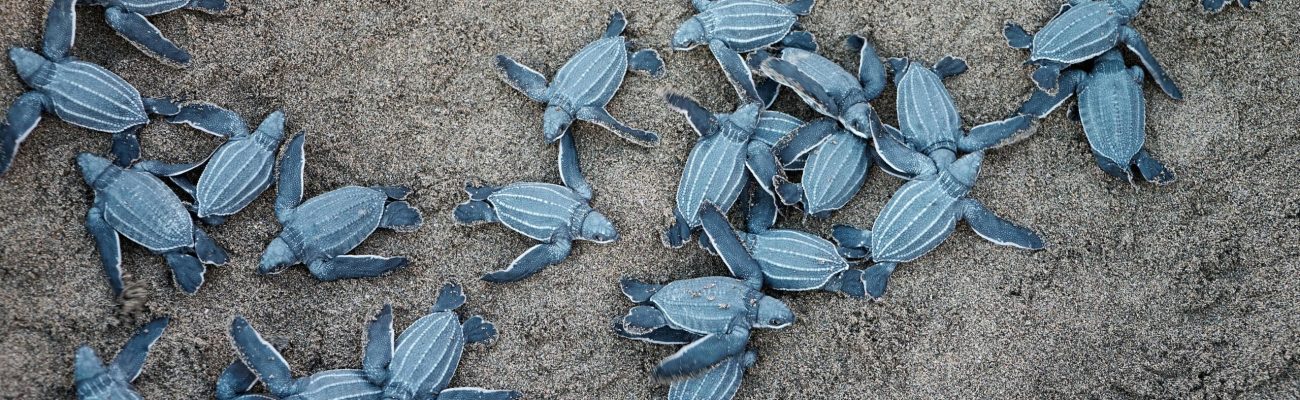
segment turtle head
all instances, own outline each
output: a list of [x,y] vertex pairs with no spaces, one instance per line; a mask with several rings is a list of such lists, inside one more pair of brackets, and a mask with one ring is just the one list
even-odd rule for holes
[[873,132],[879,131],[883,129],[879,120],[878,116],[872,107],[866,102],[860,102],[849,107],[842,115],[843,123],[851,132],[860,137],[866,138],[870,138]]
[[94,187],[94,183],[101,174],[113,164],[108,159],[89,153],[82,153],[77,156],[77,163],[83,175],[83,178],[88,185]]
[[674,50],[688,50],[704,43],[705,39],[705,34],[703,26],[698,19],[693,17],[682,24],[674,34],[671,44]]
[[618,240],[618,234],[612,222],[599,212],[592,210],[583,219],[580,231],[580,238],[597,243],[608,243]]
[[977,151],[963,156],[957,159],[949,165],[947,172],[956,180],[968,187],[972,187],[976,181],[984,156],[984,151]]
[[29,85],[36,86],[33,82],[39,71],[48,61],[45,57],[31,50],[19,47],[15,47],[10,50],[9,54],[11,61],[14,65],[18,75],[23,81]]
[[93,349],[84,344],[78,348],[75,354],[74,369],[74,382],[78,382],[92,378],[104,372],[104,367],[102,362]]
[[567,132],[574,119],[573,115],[559,106],[555,105],[551,105],[546,108],[543,117],[543,121],[544,137],[547,143],[553,143]]
[[1117,14],[1126,20],[1130,20],[1136,16],[1138,12],[1145,4],[1146,0],[1110,0],[1110,4]]
[[775,298],[768,296],[762,296],[758,301],[757,320],[753,322],[753,326],[758,328],[775,329],[783,328],[793,323],[795,318],[793,311],[783,302]]
[[282,238],[276,237],[268,246],[262,255],[258,268],[258,274],[275,274],[280,272],[297,261],[297,256]]

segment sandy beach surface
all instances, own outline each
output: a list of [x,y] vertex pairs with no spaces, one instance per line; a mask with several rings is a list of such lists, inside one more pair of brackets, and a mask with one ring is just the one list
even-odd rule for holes
[[[657,281],[727,273],[720,261],[691,245],[677,251],[664,248],[658,236],[668,226],[676,184],[696,135],[656,94],[663,89],[687,93],[716,111],[736,107],[735,95],[707,50],[672,52],[666,44],[678,24],[693,13],[687,1],[237,1],[235,16],[212,16],[185,10],[151,18],[162,32],[195,55],[191,69],[171,69],[145,56],[107,28],[101,7],[79,7],[76,56],[108,67],[149,95],[208,100],[237,111],[254,125],[275,108],[286,110],[290,132],[308,132],[306,193],[309,197],[345,185],[409,185],[426,224],[416,233],[377,232],[354,253],[410,256],[413,265],[385,278],[319,283],[300,266],[273,277],[254,274],[259,254],[280,229],[272,213],[272,190],[210,234],[230,251],[232,263],[208,271],[206,284],[192,297],[175,288],[162,258],[125,244],[124,270],[147,297],[144,312],[126,316],[109,289],[83,222],[92,197],[72,159],[79,152],[107,152],[109,138],[47,117],[25,144],[0,186],[0,398],[71,398],[74,348],[85,342],[109,358],[149,316],[171,315],[174,322],[152,352],[135,386],[146,398],[208,398],[219,371],[235,357],[226,332],[234,315],[243,315],[278,344],[298,376],[329,369],[359,367],[364,324],[386,302],[394,305],[398,330],[425,314],[443,280],[460,281],[470,298],[461,315],[482,314],[501,330],[496,343],[468,347],[453,385],[521,390],[531,399],[644,399],[665,397],[667,387],[650,381],[650,370],[673,349],[617,338],[609,322],[631,307],[616,285],[622,275]],[[1300,396],[1300,136],[1300,80],[1296,73],[1300,11],[1292,0],[1269,1],[1252,13],[1233,6],[1220,15],[1204,15],[1194,0],[1163,0],[1149,3],[1134,23],[1186,94],[1186,101],[1172,102],[1148,81],[1148,149],[1179,174],[1172,186],[1133,185],[1109,177],[1096,167],[1080,126],[1057,112],[1021,143],[990,152],[973,196],[1002,216],[1040,232],[1050,246],[1039,253],[999,247],[982,240],[964,225],[935,252],[898,269],[885,302],[871,303],[829,293],[776,294],[797,312],[798,323],[780,331],[756,331],[750,345],[760,353],[738,397],[747,399],[934,398],[1294,398]],[[627,123],[663,134],[659,148],[638,148],[593,125],[579,122],[575,131],[583,164],[596,190],[594,205],[617,224],[622,240],[613,244],[578,243],[567,261],[522,282],[502,285],[481,282],[479,275],[503,267],[534,242],[499,225],[457,227],[449,216],[469,176],[493,183],[558,180],[555,148],[541,140],[541,107],[498,80],[490,57],[503,52],[550,76],[578,49],[599,36],[613,7],[628,13],[630,38],[662,52],[670,72],[662,81],[631,73],[608,109]],[[801,22],[821,40],[825,54],[852,69],[857,61],[841,44],[848,34],[871,34],[882,57],[906,56],[933,61],[950,54],[968,59],[971,71],[947,82],[968,127],[1011,113],[1030,91],[1025,52],[1007,47],[1000,32],[1003,21],[1018,20],[1034,31],[1058,10],[1055,1],[823,1]],[[779,224],[828,236],[833,222],[867,226],[901,182],[874,169],[862,191],[847,207],[823,222],[787,212]],[[144,157],[183,162],[203,157],[223,140],[188,128],[158,122],[142,132]],[[0,1],[0,44],[37,46],[48,1]],[[8,105],[25,90],[9,62],[0,69],[0,104]],[[808,119],[815,115],[788,92],[774,108]],[[887,123],[895,123],[893,86],[875,103]]]

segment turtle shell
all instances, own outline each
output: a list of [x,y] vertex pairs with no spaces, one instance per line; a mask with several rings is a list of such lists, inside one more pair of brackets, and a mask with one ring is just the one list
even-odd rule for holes
[[886,204],[875,221],[871,236],[872,259],[878,262],[904,262],[913,260],[931,251],[944,241],[955,230],[955,225],[961,214],[958,201],[964,196],[966,189],[945,172],[927,179],[911,181],[901,187]]
[[1095,67],[1091,75],[1081,83],[1082,87],[1078,94],[1078,102],[1079,116],[1089,143],[1094,152],[1122,166],[1128,165],[1142,148],[1145,138],[1145,103],[1139,81],[1120,63],[1102,63]]
[[728,330],[732,320],[738,316],[746,316],[762,294],[751,288],[743,281],[737,279],[724,277],[703,277],[672,282],[655,293],[649,300],[661,311],[671,327],[702,335],[713,333],[722,333]]
[[908,141],[916,150],[925,152],[937,144],[948,143],[948,148],[953,148],[962,135],[961,119],[951,96],[940,78],[934,71],[915,60],[908,65],[897,85],[898,95],[896,100],[899,128]]
[[204,171],[198,182],[195,196],[198,217],[231,215],[243,209],[270,186],[275,158],[276,141],[259,133],[252,135],[233,138],[221,146],[208,161]]
[[296,381],[295,386],[301,390],[290,398],[308,400],[317,400],[353,398],[377,398],[384,392],[381,388],[369,381],[363,371],[352,369],[339,369],[320,372]]
[[676,195],[676,204],[677,212],[684,217],[691,227],[699,226],[698,211],[705,201],[709,201],[725,213],[734,204],[747,181],[746,169],[747,147],[751,132],[740,132],[740,128],[731,123],[720,121],[722,125],[721,132],[705,137],[701,137],[689,154]]
[[393,395],[403,393],[409,396],[400,398],[422,399],[430,398],[448,386],[458,366],[466,342],[460,322],[456,314],[447,310],[426,315],[404,330],[398,338],[393,358],[389,365],[389,380],[385,394]]
[[387,197],[383,192],[369,188],[354,186],[347,186],[309,199],[294,210],[291,217],[284,225],[281,236],[292,247],[296,247],[305,262],[329,258],[348,253],[368,237],[378,226],[383,214]]
[[572,111],[582,107],[602,107],[610,101],[620,86],[628,68],[628,60],[627,46],[624,38],[619,36],[600,39],[587,45],[576,54],[557,72],[549,89],[552,104],[559,103],[573,107]]
[[775,147],[785,136],[799,128],[804,123],[797,118],[781,112],[764,110],[759,114],[759,121],[751,138],[751,140],[757,141],[771,147]]
[[40,85],[40,91],[51,98],[54,113],[61,119],[71,124],[96,131],[114,133],[149,122],[139,92],[119,76],[97,65],[80,61],[53,63],[47,83]]
[[775,229],[756,234],[746,234],[746,244],[754,258],[761,266],[766,285],[774,289],[788,291],[801,291],[821,288],[831,277],[849,268],[848,263],[839,255],[835,244],[818,236],[799,231]]
[[721,0],[715,2],[705,11],[695,16],[704,29],[706,40],[719,40],[726,44],[728,48],[739,53],[745,53],[769,46],[782,40],[787,34],[796,22],[797,16],[784,5],[765,0]]
[[102,177],[96,184],[96,201],[102,208],[105,219],[115,230],[129,239],[155,252],[164,252],[179,248],[192,246],[194,242],[194,227],[190,215],[177,195],[154,175],[139,171],[118,169],[114,176]]
[[591,209],[585,201],[570,189],[559,185],[544,183],[516,183],[504,187],[488,196],[487,200],[493,207],[500,221],[508,227],[535,240],[544,241],[550,240],[556,232],[570,232],[573,220]]
[[868,153],[870,146],[867,141],[843,129],[838,129],[807,155],[801,180],[804,191],[804,204],[805,212],[811,215],[817,215],[842,208],[857,194],[864,184],[870,164]]
[[1050,21],[1034,36],[1030,57],[1031,61],[1046,60],[1069,64],[1077,63],[1090,59],[1115,47],[1118,42],[1120,28],[1123,23],[1114,8],[1105,1],[1092,1],[1073,7]]

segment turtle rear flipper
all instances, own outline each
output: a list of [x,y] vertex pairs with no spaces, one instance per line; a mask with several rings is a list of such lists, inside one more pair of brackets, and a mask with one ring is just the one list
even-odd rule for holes
[[482,223],[497,222],[498,218],[496,213],[488,203],[484,201],[471,200],[464,203],[458,204],[453,211],[453,216],[457,223],[468,225]]
[[486,320],[481,316],[475,315],[465,320],[462,326],[463,333],[467,343],[478,343],[487,342],[495,339],[497,335],[497,331],[494,324]]
[[341,279],[378,277],[404,267],[410,263],[406,257],[385,257],[373,255],[341,255],[327,260],[319,260],[308,263],[308,269],[316,278],[322,281],[331,281]]
[[655,377],[662,379],[671,379],[695,374],[708,368],[735,354],[743,352],[749,336],[749,327],[732,326],[730,332],[725,334],[710,334],[689,344],[660,362],[654,372]]
[[1003,34],[1009,46],[1013,48],[1024,49],[1028,49],[1032,47],[1033,40],[1033,36],[1026,31],[1022,26],[1013,22],[1008,22],[1004,25]]
[[866,297],[866,291],[863,279],[863,271],[856,269],[849,269],[836,276],[833,277],[821,288],[826,291],[842,293],[854,298],[862,298]]
[[663,241],[666,247],[673,248],[681,248],[686,242],[690,240],[692,233],[692,228],[689,223],[679,211],[674,210],[674,222],[665,232],[663,236]]
[[163,254],[167,263],[172,270],[175,283],[181,288],[184,293],[193,295],[199,289],[204,282],[204,275],[206,271],[206,266],[196,257],[192,255],[174,251]]
[[136,47],[149,55],[162,61],[184,67],[189,65],[191,57],[188,53],[163,36],[158,29],[147,20],[145,16],[116,6],[111,6],[106,9],[105,14],[108,24],[121,36]]
[[647,74],[656,79],[664,77],[666,73],[664,62],[656,50],[650,49],[643,49],[629,54],[628,61],[628,65],[630,70]]
[[800,203],[803,199],[804,190],[801,184],[789,181],[785,176],[775,176],[773,184],[778,198],[783,205],[790,206]]
[[818,49],[818,44],[815,37],[811,32],[805,31],[790,31],[780,42],[780,46],[787,48],[796,48],[812,52],[816,52]]
[[499,283],[514,282],[528,277],[540,271],[550,265],[557,264],[568,256],[572,247],[571,241],[566,238],[557,238],[551,243],[541,243],[534,246],[516,258],[506,269],[497,271],[484,275],[482,279],[489,282]]
[[203,231],[196,227],[194,231],[195,247],[195,251],[198,258],[202,263],[213,265],[224,265],[230,260],[226,251],[222,248]]
[[811,13],[815,4],[815,0],[796,0],[785,5],[785,7],[795,14],[801,16],[807,15]]
[[453,282],[447,282],[440,288],[439,293],[434,305],[432,307],[431,312],[442,312],[454,310],[464,304],[467,300],[460,285]]
[[607,24],[606,31],[602,34],[602,38],[608,38],[621,36],[627,25],[627,19],[622,11],[617,9],[611,12],[609,21]]
[[165,118],[169,123],[186,125],[212,135],[223,137],[238,137],[248,134],[246,122],[237,113],[208,102],[193,101],[182,104],[179,111]]
[[866,294],[877,300],[881,299],[886,291],[890,276],[896,268],[897,263],[877,263],[866,269],[863,273],[861,278]]
[[933,71],[941,78],[947,78],[959,75],[967,71],[969,67],[966,61],[961,58],[950,56],[946,56],[933,66]]
[[418,229],[422,224],[422,217],[418,210],[414,208],[408,203],[404,201],[397,201],[388,204],[385,209],[380,221],[380,227],[390,229],[401,232],[409,232]]
[[1138,152],[1134,159],[1134,163],[1140,175],[1147,181],[1159,185],[1164,185],[1172,183],[1176,180],[1175,174],[1169,170],[1160,162],[1154,158],[1144,149]]
[[461,387],[444,389],[436,394],[436,400],[514,400],[523,397],[521,392],[510,390],[492,390],[474,387]]
[[[859,229],[848,225],[834,225],[832,235],[837,244],[840,249],[840,253],[847,258],[865,258],[865,256],[870,254],[872,230]],[[850,257],[852,256],[862,256],[860,257]]]
[[111,143],[110,152],[114,157],[114,164],[121,167],[129,167],[140,157],[140,145],[137,133],[141,126],[136,126],[113,134]]
[[647,283],[631,278],[623,277],[620,281],[621,290],[628,299],[633,302],[639,304],[648,304],[652,296],[657,292],[664,287],[664,285]]
[[378,315],[367,325],[367,339],[364,349],[362,365],[362,369],[369,380],[377,385],[381,384],[388,378],[388,368],[394,352],[394,334],[392,308],[390,304],[385,304]]

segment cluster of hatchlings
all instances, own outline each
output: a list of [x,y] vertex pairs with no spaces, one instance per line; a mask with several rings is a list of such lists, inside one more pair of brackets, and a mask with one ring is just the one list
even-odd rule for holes
[[[818,54],[816,40],[796,22],[813,9],[814,0],[782,4],[767,0],[692,0],[698,14],[683,23],[671,41],[676,51],[707,45],[742,101],[732,113],[714,113],[685,95],[665,93],[667,105],[682,114],[699,137],[688,158],[676,195],[675,220],[662,237],[667,247],[680,248],[700,229],[699,246],[722,259],[732,274],[655,284],[624,278],[621,291],[637,305],[613,321],[613,332],[628,339],[685,346],[658,364],[652,375],[670,383],[670,399],[732,399],[745,369],[755,364],[757,352],[747,346],[751,328],[782,328],[794,322],[794,314],[781,300],[763,294],[764,287],[780,291],[828,290],[859,298],[882,298],[894,268],[936,249],[963,219],[980,236],[997,244],[1033,250],[1045,246],[1036,233],[1000,218],[968,194],[975,182],[986,150],[1021,140],[1034,121],[1076,97],[1068,115],[1081,122],[1100,169],[1118,178],[1168,184],[1175,176],[1143,148],[1145,125],[1141,83],[1147,72],[1171,99],[1182,95],[1130,23],[1146,0],[1072,0],[1034,36],[1012,22],[1003,27],[1008,44],[1029,50],[1036,90],[1014,116],[965,129],[943,81],[968,69],[964,60],[949,56],[933,64],[893,57],[883,63],[867,37],[849,36],[845,44],[859,55],[856,75]],[[267,275],[301,263],[320,281],[381,276],[408,265],[407,258],[347,254],[378,228],[413,232],[423,223],[420,213],[404,200],[409,188],[348,186],[302,201],[306,136],[298,133],[275,160],[284,135],[285,114],[273,111],[252,133],[241,116],[210,103],[146,97],[108,69],[71,58],[77,0],[55,0],[48,14],[41,52],[14,47],[9,54],[19,76],[32,90],[15,99],[0,129],[0,174],[9,168],[22,142],[46,113],[87,129],[113,134],[110,158],[85,152],[75,159],[94,195],[86,221],[114,295],[123,295],[120,242],[123,236],[164,257],[180,290],[191,295],[202,286],[206,265],[225,265],[228,255],[193,220],[214,226],[246,207],[277,179],[275,214],[283,228],[262,255],[257,272]],[[576,119],[595,123],[637,144],[655,146],[658,134],[625,125],[605,110],[628,69],[662,78],[665,64],[654,50],[629,51],[624,14],[615,10],[602,37],[576,53],[551,79],[502,54],[493,61],[504,82],[546,106],[541,123],[546,142],[558,142],[560,184],[516,183],[498,187],[472,181],[465,184],[469,199],[452,210],[455,221],[465,224],[497,222],[540,242],[483,280],[505,283],[523,279],[567,258],[575,239],[607,244],[619,238],[612,222],[589,205],[594,190],[582,175],[570,126]],[[396,337],[388,305],[369,323],[361,369],[329,370],[295,380],[285,359],[241,317],[233,319],[229,335],[239,358],[222,372],[216,386],[217,398],[363,398],[514,399],[518,391],[448,387],[465,345],[494,339],[496,328],[478,315],[462,321],[453,311],[466,300],[458,284],[443,286],[430,312]],[[130,385],[170,320],[164,316],[144,325],[107,364],[85,345],[76,354],[74,377],[79,398],[139,398]],[[781,205],[798,206],[808,215],[824,219],[858,193],[872,164],[905,181],[880,212],[870,230],[837,224],[830,241],[806,232],[774,228]],[[145,16],[186,8],[220,14],[228,8],[225,0],[115,1],[80,2],[105,6],[109,26],[138,48],[168,64],[185,66],[191,57],[150,24]],[[183,165],[140,159],[136,134],[153,115],[228,139],[207,158]],[[784,86],[825,118],[808,121],[768,109]],[[884,125],[870,103],[888,86],[889,69],[897,90],[897,127]],[[736,202],[744,207],[745,229],[735,230],[725,215]],[[1136,55],[1144,68],[1126,65],[1120,44]],[[1224,0],[1202,0],[1206,11],[1222,10]],[[249,394],[260,381],[268,394]],[[852,264],[870,260],[867,269],[853,269]]]

